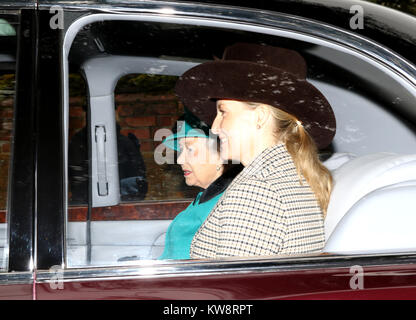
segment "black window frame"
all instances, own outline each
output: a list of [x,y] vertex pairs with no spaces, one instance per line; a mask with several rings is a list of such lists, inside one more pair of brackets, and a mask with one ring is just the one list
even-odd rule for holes
[[36,135],[36,112],[35,108],[36,92],[36,58],[37,18],[35,9],[25,8],[20,11],[20,23],[17,31],[18,43],[16,59],[16,87],[13,136],[12,158],[10,169],[10,188],[8,194],[8,200],[7,217],[9,240],[8,272],[27,272],[32,270],[34,258],[34,228],[35,224],[34,215],[36,203],[35,196]]

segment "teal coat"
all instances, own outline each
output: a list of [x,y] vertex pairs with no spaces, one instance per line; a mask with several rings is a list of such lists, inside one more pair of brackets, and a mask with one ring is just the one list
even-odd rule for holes
[[163,254],[158,259],[190,259],[190,246],[194,236],[213,208],[235,176],[241,171],[242,166],[236,166],[229,170],[216,180],[206,189],[202,192],[199,192],[194,201],[183,211],[178,214],[169,226],[165,239],[165,246]]

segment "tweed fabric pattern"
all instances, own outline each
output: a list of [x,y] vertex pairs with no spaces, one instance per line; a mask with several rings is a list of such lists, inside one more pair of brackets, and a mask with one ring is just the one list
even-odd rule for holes
[[284,144],[278,144],[265,150],[240,172],[221,197],[195,235],[192,241],[190,251],[190,257],[194,259],[201,258],[214,258],[232,256],[257,256],[285,254],[295,254],[320,252],[324,246],[324,226],[323,215],[315,196],[304,177],[300,180],[294,163]]

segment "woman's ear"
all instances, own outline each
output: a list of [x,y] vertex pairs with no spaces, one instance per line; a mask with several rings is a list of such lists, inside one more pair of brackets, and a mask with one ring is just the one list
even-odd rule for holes
[[263,104],[261,104],[255,109],[256,115],[256,121],[257,129],[264,128],[267,124],[270,118],[271,114],[271,112],[267,106]]

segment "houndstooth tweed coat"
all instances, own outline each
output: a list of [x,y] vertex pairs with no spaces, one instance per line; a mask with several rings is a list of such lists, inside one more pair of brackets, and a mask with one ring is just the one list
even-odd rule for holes
[[191,243],[190,254],[191,258],[214,258],[230,256],[244,256],[312,253],[321,251],[324,246],[324,224],[322,212],[314,194],[303,176],[301,184],[293,161],[284,144],[278,144],[265,150],[240,172],[221,197],[195,235]]

